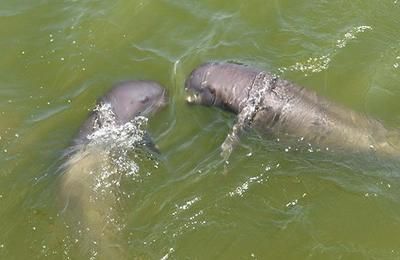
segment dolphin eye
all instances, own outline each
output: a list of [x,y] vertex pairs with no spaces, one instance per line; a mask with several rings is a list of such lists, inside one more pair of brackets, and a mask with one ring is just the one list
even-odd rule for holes
[[213,88],[208,88],[210,93],[213,95],[215,95],[215,89]]

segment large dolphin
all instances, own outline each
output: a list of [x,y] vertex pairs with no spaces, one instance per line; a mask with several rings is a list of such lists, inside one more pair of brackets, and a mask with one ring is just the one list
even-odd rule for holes
[[[98,107],[107,107],[110,114],[106,115],[101,109],[95,109],[81,127],[68,154],[66,162],[63,166],[63,173],[60,178],[60,195],[62,206],[62,212],[66,217],[80,233],[85,234],[79,243],[79,251],[87,258],[94,257],[102,259],[119,259],[127,257],[118,244],[118,229],[114,213],[117,202],[116,194],[110,190],[100,193],[106,188],[100,187],[98,191],[94,189],[106,166],[106,171],[113,172],[107,143],[95,142],[92,135],[101,130],[122,126],[140,116],[148,116],[157,111],[166,104],[166,92],[158,83],[150,81],[128,81],[116,85],[97,102]],[[151,141],[144,140],[144,144],[151,144]]]
[[231,132],[222,145],[223,154],[229,155],[237,139],[241,129],[248,126],[253,126],[257,129],[277,136],[291,136],[321,148],[331,148],[357,152],[364,152],[388,155],[399,158],[400,151],[399,146],[400,137],[397,131],[387,129],[378,121],[367,116],[345,108],[320,96],[315,92],[278,77],[268,72],[241,64],[220,62],[209,62],[201,65],[192,71],[185,83],[185,88],[189,94],[187,99],[188,103],[210,106],[216,106],[234,113],[238,115],[238,119]]

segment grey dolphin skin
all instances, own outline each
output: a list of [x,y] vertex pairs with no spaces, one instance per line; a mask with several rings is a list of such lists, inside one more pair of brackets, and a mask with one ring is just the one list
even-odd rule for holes
[[345,108],[318,95],[312,91],[280,78],[268,72],[241,64],[221,62],[209,62],[201,65],[192,71],[185,83],[185,88],[189,95],[187,101],[192,104],[199,104],[209,106],[215,106],[232,112],[238,115],[238,120],[232,131],[222,145],[223,152],[229,155],[243,127],[251,126],[257,129],[277,137],[282,136],[293,136],[313,145],[323,148],[360,152],[370,152],[400,158],[399,142],[400,138],[398,131],[386,129],[380,122],[369,117]]
[[[96,259],[128,259],[125,250],[120,246],[118,228],[118,223],[115,223],[116,216],[114,211],[118,203],[117,191],[107,189],[104,185],[96,189],[99,179],[103,178],[104,171],[112,175],[113,180],[122,177],[112,171],[116,167],[110,156],[107,144],[93,144],[88,136],[94,132],[109,124],[106,117],[98,110],[94,110],[83,124],[74,140],[66,161],[62,168],[63,173],[59,180],[59,196],[62,207],[62,213],[74,229],[83,234],[79,236],[79,254],[83,254],[88,259],[96,255]],[[149,116],[167,104],[166,91],[158,83],[150,81],[128,81],[116,85],[96,103],[101,106],[106,105],[110,109],[113,115],[111,124],[117,126],[125,124],[138,116]]]

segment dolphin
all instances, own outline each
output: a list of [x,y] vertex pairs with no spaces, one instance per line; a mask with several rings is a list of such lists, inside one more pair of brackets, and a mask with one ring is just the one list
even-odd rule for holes
[[[101,259],[127,259],[124,250],[118,242],[118,224],[114,213],[118,200],[115,192],[104,187],[97,190],[94,188],[101,178],[105,167],[107,172],[111,172],[115,164],[110,158],[108,143],[103,144],[94,140],[96,131],[107,131],[109,126],[118,127],[130,122],[140,116],[149,117],[167,104],[167,94],[162,86],[152,81],[141,81],[137,80],[123,82],[115,85],[102,97],[97,101],[97,107],[107,107],[109,113],[107,117],[101,109],[95,109],[81,126],[66,156],[66,161],[62,167],[63,174],[59,178],[59,195],[62,206],[62,213],[69,222],[73,222],[74,228],[85,234],[79,245],[79,251],[89,258],[97,256]],[[151,150],[155,150],[154,146],[148,135],[144,135],[144,145],[149,145]]]
[[188,94],[187,103],[209,106],[214,106],[231,112],[237,115],[237,121],[232,131],[221,146],[224,157],[229,156],[243,129],[247,127],[253,127],[259,131],[280,138],[292,137],[321,148],[370,153],[394,157],[398,157],[400,153],[400,136],[398,131],[386,128],[381,122],[366,115],[353,111],[320,96],[316,92],[290,82],[264,70],[237,63],[225,62],[208,62],[194,69],[187,78],[185,82],[185,88]]

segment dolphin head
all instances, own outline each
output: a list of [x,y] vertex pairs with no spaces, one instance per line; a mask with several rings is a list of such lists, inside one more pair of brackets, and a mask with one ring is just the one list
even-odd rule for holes
[[123,124],[131,120],[137,116],[148,116],[157,111],[166,104],[166,95],[165,91],[158,83],[151,81],[126,81],[128,82],[123,82],[116,85],[97,102],[100,104],[109,104],[116,118],[117,123]]
[[249,89],[260,70],[254,69],[241,64],[233,63],[226,63],[212,62],[203,64],[193,70],[186,80],[185,85],[185,89],[188,93],[187,99],[186,99],[189,104],[199,104],[207,106],[216,106],[221,107],[235,113],[240,113],[240,104],[247,99]]
[[[138,116],[145,116],[147,117],[151,115],[167,104],[167,98],[166,91],[158,83],[151,81],[127,81],[115,85],[111,90],[98,100],[97,104],[101,106],[104,105],[109,105],[113,113],[115,121],[115,124],[121,125],[126,123]],[[76,144],[84,144],[88,142],[88,136],[103,125],[102,118],[99,111],[96,110],[91,113],[86,121],[82,125],[77,136],[72,143]]]

